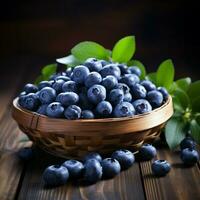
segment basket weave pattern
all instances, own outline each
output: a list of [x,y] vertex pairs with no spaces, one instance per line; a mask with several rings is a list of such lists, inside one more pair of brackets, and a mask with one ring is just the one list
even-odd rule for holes
[[108,154],[119,148],[123,148],[130,149],[134,151],[138,149],[144,142],[152,142],[157,137],[158,137],[167,120],[173,115],[173,110],[171,96],[169,99],[162,107],[155,110],[150,113],[129,118],[117,118],[103,119],[81,120],[52,119],[20,108],[17,102],[19,99],[15,99],[13,103],[13,117],[17,122],[21,130],[28,135],[29,138],[37,145],[44,150],[59,157],[70,158],[79,158],[90,152],[96,151],[102,154]]

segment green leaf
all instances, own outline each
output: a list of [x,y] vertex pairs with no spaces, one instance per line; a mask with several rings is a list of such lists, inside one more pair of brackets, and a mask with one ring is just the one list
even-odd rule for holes
[[156,72],[151,72],[153,73],[150,73],[144,78],[151,81],[155,84],[157,85],[156,79],[157,81],[156,77],[156,75],[157,77]]
[[129,36],[125,37],[121,39],[115,44],[113,49],[112,52],[112,57],[113,61],[119,62],[121,63],[125,62],[125,63],[129,61],[131,59],[135,52],[136,47],[135,38],[134,36]]
[[167,123],[165,130],[165,135],[167,143],[170,148],[171,149],[175,149],[185,137],[185,133],[184,130],[185,126],[184,122],[179,119],[181,118],[174,118],[174,117],[170,119]]
[[178,99],[180,103],[181,106],[185,109],[190,106],[190,100],[186,92],[180,89],[176,89],[176,91],[174,93],[174,97]]
[[42,72],[43,78],[44,80],[48,80],[51,75],[55,73],[56,73],[57,69],[57,64],[51,64],[49,65],[48,65],[44,67],[43,66]]
[[68,56],[56,59],[56,63],[57,61],[58,63],[70,66],[75,66],[80,64],[81,62],[72,55],[70,55]]
[[36,79],[34,83],[36,85],[38,85],[41,81],[45,80],[44,79],[43,75],[39,75]]
[[71,51],[72,55],[76,57],[77,59],[81,61],[85,61],[88,58],[93,57],[99,59],[108,59],[109,55],[108,51],[102,46],[99,44],[95,42],[89,41],[83,41],[85,42],[81,42],[71,49]]
[[156,81],[158,86],[163,86],[167,89],[169,89],[173,82],[174,78],[174,67],[173,63],[171,59],[168,59],[161,63],[157,71],[157,81]]
[[177,84],[175,83],[177,82],[173,82],[169,89],[168,90],[169,93],[172,94],[178,89],[176,88],[179,88]]
[[200,127],[196,120],[194,118],[190,123],[190,128],[192,137],[193,137],[198,144],[200,144]]
[[143,79],[145,78],[146,74],[146,70],[144,65],[138,60],[132,60],[128,62],[128,66],[137,66],[141,71],[141,73],[140,78]]
[[196,97],[192,102],[192,111],[195,112],[200,112],[200,96]]
[[183,107],[181,104],[180,100],[175,96],[173,96],[173,104],[174,110],[179,112],[182,113],[183,113],[185,109]]
[[199,96],[200,88],[200,80],[197,81],[192,83],[191,83],[188,90],[188,95],[192,101],[193,100],[195,99]]
[[189,77],[185,77],[187,78],[183,78],[176,81],[177,86],[183,90],[186,91],[188,90],[189,86],[191,83],[191,78]]

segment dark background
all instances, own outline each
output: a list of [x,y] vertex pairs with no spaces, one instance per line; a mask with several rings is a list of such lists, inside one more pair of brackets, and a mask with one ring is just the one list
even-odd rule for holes
[[[37,74],[42,66],[52,62],[57,58],[67,55],[72,47],[80,41],[89,40],[95,41],[100,43],[106,47],[111,48],[117,40],[124,36],[132,34],[136,36],[137,48],[135,57],[143,62],[149,71],[154,71],[162,60],[169,58],[173,59],[176,69],[176,78],[190,76],[195,80],[199,78],[198,61],[199,43],[196,37],[198,35],[196,30],[192,30],[192,24],[195,20],[195,13],[187,5],[185,10],[184,1],[178,0],[159,1],[137,0],[126,0],[122,1],[114,0],[64,0],[39,0],[32,0],[8,1],[0,6],[0,46],[1,65],[0,69],[1,73],[12,73],[24,67],[34,69]],[[34,80],[36,75],[32,75]]]

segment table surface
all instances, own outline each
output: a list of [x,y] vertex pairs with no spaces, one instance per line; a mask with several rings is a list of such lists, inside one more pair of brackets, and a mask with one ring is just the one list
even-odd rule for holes
[[[166,159],[171,163],[172,168],[169,174],[165,177],[157,178],[152,175],[151,168],[151,162],[137,162],[129,169],[120,173],[121,174],[113,179],[100,181],[96,184],[90,186],[75,182],[70,181],[67,185],[51,189],[45,189],[41,177],[43,170],[50,164],[54,164],[61,161],[43,152],[38,150],[38,154],[31,160],[27,162],[24,162],[19,159],[16,152],[23,147],[31,144],[27,141],[23,141],[24,135],[18,128],[16,123],[11,116],[12,100],[19,92],[25,83],[32,81],[38,72],[35,68],[29,66],[29,61],[23,60],[23,67],[19,68],[13,68],[12,72],[9,76],[5,75],[1,77],[0,92],[0,200],[8,200],[16,199],[23,200],[28,199],[40,200],[88,199],[94,200],[105,199],[111,200],[126,199],[134,199],[139,200],[146,199],[153,200],[155,199],[160,200],[164,199],[169,200],[173,200],[177,199],[184,200],[191,200],[200,199],[200,165],[199,163],[193,167],[187,168],[182,165],[179,155],[179,152],[173,152],[165,147],[158,147],[157,159]],[[9,62],[8,65],[13,63]]]

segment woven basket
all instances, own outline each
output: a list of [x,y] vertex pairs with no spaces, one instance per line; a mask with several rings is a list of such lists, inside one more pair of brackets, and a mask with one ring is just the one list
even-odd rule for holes
[[59,157],[70,158],[79,158],[90,152],[96,151],[102,154],[108,154],[119,148],[123,148],[130,149],[134,151],[138,149],[144,142],[151,142],[157,137],[158,137],[167,120],[172,116],[173,112],[172,98],[170,96],[167,102],[159,108],[152,111],[152,112],[132,117],[118,118],[95,119],[81,120],[73,120],[49,118],[45,116],[23,109],[18,104],[18,97],[13,102],[13,111],[12,113],[13,117],[17,122],[21,130],[28,135],[29,138],[37,145],[44,150]]

